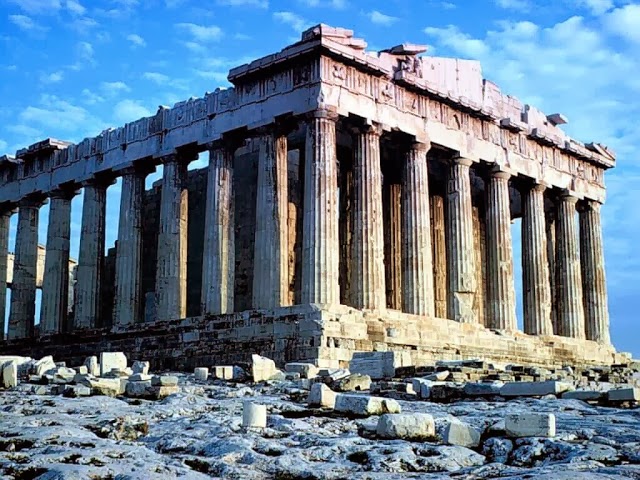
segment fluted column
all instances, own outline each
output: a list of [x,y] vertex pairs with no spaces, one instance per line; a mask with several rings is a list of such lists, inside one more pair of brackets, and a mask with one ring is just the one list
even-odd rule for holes
[[556,214],[554,210],[545,211],[547,244],[547,256],[549,268],[549,277],[551,308],[551,322],[554,335],[560,335],[560,328],[558,324],[557,303],[557,295],[556,252],[556,225],[555,218]]
[[188,220],[188,192],[186,187],[188,159],[176,154],[172,154],[162,158],[163,170],[158,241],[156,283],[157,320],[161,321],[184,318],[186,313],[187,234]]
[[288,275],[288,222],[287,136],[279,132],[271,132],[260,137],[259,142],[259,151],[256,200],[256,224],[254,248],[254,259],[252,301],[254,308],[264,309],[280,307],[288,303],[289,280]]
[[510,173],[494,170],[489,175],[487,186],[486,220],[487,262],[487,296],[489,320],[489,328],[511,331],[517,330],[515,296],[515,289],[513,273],[513,255],[511,231],[511,221],[509,191],[509,185]]
[[521,227],[522,237],[523,298],[524,308],[524,332],[531,335],[553,335],[551,312],[552,308],[548,253],[547,225],[544,208],[544,193],[546,186],[539,184],[526,186],[522,194],[523,216]]
[[577,223],[575,218],[577,198],[565,193],[557,199],[556,238],[557,245],[556,254],[557,296],[558,320],[560,335],[576,338],[585,338],[585,328],[580,256],[578,240]]
[[235,148],[223,143],[216,143],[209,153],[209,159],[206,204],[205,231],[203,259],[202,297],[202,314],[207,315],[216,315],[234,312],[235,247],[235,204],[233,184],[234,179],[233,166]]
[[432,267],[431,235],[427,155],[430,145],[423,143],[414,143],[407,148],[403,165],[402,188],[402,255],[403,269],[402,273],[403,287],[403,311],[412,314],[434,316],[433,276]]
[[485,203],[482,199],[477,199],[477,204],[472,195],[472,215],[473,225],[474,247],[476,270],[476,282],[477,288],[474,303],[474,310],[477,316],[477,323],[488,328],[490,327],[487,304],[487,256],[486,247],[487,243],[486,224]]
[[0,334],[0,338],[4,338],[4,328],[6,312],[7,279],[8,273],[8,249],[10,225],[10,221],[11,215],[15,212],[10,208],[3,208],[0,212],[0,314],[2,315],[0,325],[2,325],[2,333]]
[[431,231],[432,235],[432,255],[434,286],[434,310],[436,318],[447,318],[447,267],[446,238],[445,205],[444,196],[440,194],[435,194],[431,196],[430,203]]
[[12,288],[8,330],[8,339],[32,337],[34,328],[35,318],[36,283],[37,270],[39,210],[42,204],[42,199],[28,199],[20,200],[19,206]]
[[606,283],[604,254],[603,247],[601,217],[600,212],[601,204],[592,200],[584,200],[579,207],[580,229],[580,245],[584,299],[584,310],[585,316],[586,338],[604,344],[610,344],[608,303]]
[[401,184],[390,183],[385,186],[384,210],[385,212],[385,258],[386,274],[385,285],[387,293],[387,308],[402,311],[402,259],[401,255],[402,247],[402,233]]
[[99,180],[91,180],[84,184],[84,193],[81,232],[77,273],[75,312],[74,317],[74,327],[79,329],[88,328],[95,328],[101,326],[100,322],[102,283],[102,279],[105,249],[105,227],[107,182]]
[[303,247],[302,270],[302,303],[333,304],[339,303],[339,246],[338,223],[339,213],[338,204],[336,141],[336,118],[333,113],[322,110],[315,112],[307,122],[304,187]]
[[42,289],[40,317],[40,334],[59,333],[69,329],[67,321],[69,294],[69,272],[71,209],[71,202],[77,191],[59,190],[51,194],[46,246],[46,251]]
[[476,266],[472,225],[472,206],[470,176],[470,168],[472,161],[468,159],[458,157],[451,160],[447,189],[447,253],[449,286],[448,317],[463,323],[477,323],[477,316],[474,310],[474,302],[477,288],[476,275]]
[[115,324],[124,325],[135,323],[141,321],[142,289],[142,245],[143,223],[143,199],[145,188],[145,178],[148,172],[140,167],[130,167],[122,172],[122,191],[121,195],[115,273],[115,295],[113,319]]
[[375,127],[365,127],[356,131],[354,138],[353,185],[354,199],[351,268],[351,296],[352,306],[362,309],[382,309],[386,307],[384,254],[384,239],[382,205],[382,175],[380,165],[380,130]]

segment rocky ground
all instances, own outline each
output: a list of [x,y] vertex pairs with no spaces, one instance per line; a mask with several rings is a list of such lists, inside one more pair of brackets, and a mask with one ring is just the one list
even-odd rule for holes
[[[98,395],[74,398],[51,394],[56,385],[36,386],[24,382],[0,393],[0,474],[11,479],[135,479],[166,478],[313,479],[451,478],[470,479],[508,478],[589,479],[640,478],[640,410],[591,405],[575,399],[535,398],[508,400],[497,396],[486,400],[458,400],[451,403],[433,403],[405,393],[384,393],[399,402],[403,413],[428,413],[435,419],[436,435],[429,441],[383,440],[374,433],[379,417],[352,418],[332,410],[307,407],[305,381],[281,380],[256,383],[234,383],[217,380],[196,381],[193,375],[178,374],[179,390],[159,401]],[[554,413],[558,429],[555,437],[508,438],[504,431],[504,419],[509,413]],[[475,448],[444,444],[445,428],[456,418],[482,433],[479,443]],[[267,405],[267,428],[243,428],[242,413],[244,400]]]

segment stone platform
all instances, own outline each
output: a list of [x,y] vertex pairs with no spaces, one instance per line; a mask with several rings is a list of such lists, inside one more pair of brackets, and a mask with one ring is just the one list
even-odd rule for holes
[[398,351],[397,366],[424,365],[442,359],[453,360],[480,358],[488,362],[553,367],[565,365],[605,365],[628,362],[631,358],[625,353],[616,353],[615,348],[590,341],[557,336],[531,336],[518,332],[508,333],[489,330],[478,324],[464,324],[450,320],[406,314],[397,311],[367,312],[341,305],[331,306],[308,305],[281,308],[271,311],[248,311],[225,315],[192,317],[179,320],[137,324],[109,329],[93,329],[58,335],[46,335],[38,338],[9,340],[2,344],[2,353],[23,355],[38,358],[48,355],[71,364],[82,364],[85,358],[101,351],[123,351],[131,359],[149,360],[153,369],[191,369],[195,367],[237,363],[249,360],[251,354],[256,353],[272,358],[280,365],[292,361],[308,360],[322,367],[347,366],[355,351]]

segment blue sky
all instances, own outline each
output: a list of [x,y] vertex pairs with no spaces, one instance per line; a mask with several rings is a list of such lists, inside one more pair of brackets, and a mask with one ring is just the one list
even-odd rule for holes
[[[640,332],[636,320],[640,307],[640,249],[640,171],[634,158],[640,139],[640,3],[622,0],[448,0],[207,0],[0,0],[0,154],[9,153],[49,136],[73,142],[154,112],[159,105],[167,105],[227,85],[226,76],[229,68],[274,51],[298,39],[302,30],[319,22],[350,28],[376,51],[405,41],[429,45],[428,54],[481,60],[485,77],[497,82],[503,90],[550,113],[561,112],[571,120],[564,130],[581,140],[605,143],[618,153],[618,167],[607,173],[608,199],[603,210],[607,268],[613,340],[618,349],[640,355]],[[107,247],[112,246],[117,234],[119,182],[108,190]],[[77,257],[82,198],[78,195],[72,205],[72,255]],[[40,242],[45,243],[48,212],[48,205],[41,209]],[[520,270],[519,225],[513,227],[517,274]],[[204,166],[207,159],[203,155],[191,168]],[[16,220],[14,215],[10,247],[12,251]],[[148,179],[148,185],[159,176],[159,171]]]

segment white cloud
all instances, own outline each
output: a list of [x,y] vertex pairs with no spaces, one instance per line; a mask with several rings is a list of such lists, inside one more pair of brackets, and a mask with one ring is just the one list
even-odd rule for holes
[[113,82],[102,82],[100,85],[100,89],[106,94],[112,96],[116,95],[122,92],[128,92],[132,89],[125,83],[121,81],[115,81]]
[[30,14],[39,15],[39,14],[46,15],[57,13],[62,7],[60,0],[7,0],[8,3],[14,4],[21,8],[24,11]]
[[105,101],[105,98],[95,93],[90,90],[85,88],[86,89],[83,89],[81,93],[85,103],[89,105],[94,105]]
[[134,34],[130,34],[128,35],[127,35],[126,39],[131,42],[132,46],[137,47],[144,47],[146,46],[146,42],[140,35]]
[[297,32],[301,32],[309,28],[311,25],[309,22],[300,16],[292,12],[288,11],[280,11],[278,12],[274,12],[273,15],[274,19],[291,27]]
[[433,37],[442,45],[453,50],[467,58],[478,58],[484,56],[488,51],[487,45],[481,40],[472,38],[471,36],[460,31],[457,26],[451,25],[444,28],[432,27],[425,28],[424,32],[428,35]]
[[39,25],[32,20],[29,16],[23,15],[9,15],[9,20],[21,29],[28,32],[43,32],[48,29]]
[[0,140],[0,153],[2,153],[6,152],[7,146],[8,148],[8,143],[5,141],[1,139]]
[[100,25],[97,21],[92,18],[88,17],[80,17],[68,22],[69,27],[81,34],[86,34],[90,32],[95,32],[95,29]]
[[133,121],[143,117],[151,116],[153,114],[136,100],[127,99],[119,102],[115,105],[113,114],[114,120],[121,124]]
[[608,11],[614,7],[614,2],[611,0],[574,0],[578,7],[582,7],[587,9],[594,15],[598,16],[603,14]]
[[36,127],[40,127],[50,135],[54,135],[59,132],[64,133],[81,134],[94,130],[101,123],[85,109],[60,98],[54,95],[44,94],[41,98],[39,106],[27,106],[18,116],[20,122],[25,125]]
[[195,72],[199,77],[214,81],[223,84],[228,85],[229,83],[227,79],[228,71],[215,71],[195,70]]
[[156,72],[146,72],[143,74],[143,78],[144,78],[155,83],[159,85],[164,85],[169,83],[170,79],[170,77],[164,74]]
[[223,30],[219,27],[214,25],[208,26],[204,26],[191,23],[179,23],[175,25],[179,28],[186,30],[193,38],[195,40],[202,42],[208,42],[217,41],[221,39],[223,35]]
[[46,84],[50,84],[57,83],[63,80],[64,76],[64,72],[60,71],[56,71],[49,74],[44,74],[40,76],[40,82]]
[[321,7],[332,8],[337,10],[341,10],[347,7],[347,0],[298,0],[298,2],[308,7]]
[[365,14],[373,24],[384,26],[389,26],[393,24],[399,20],[399,18],[381,13],[380,11],[374,10]]
[[66,8],[72,13],[78,15],[84,15],[86,11],[86,8],[79,3],[78,1],[74,0],[67,0],[66,3]]
[[616,9],[605,15],[603,22],[605,26],[609,31],[622,37],[630,41],[640,43],[640,4],[629,4]]
[[255,7],[263,9],[268,9],[269,5],[268,0],[217,0],[217,4],[221,6],[248,6]]
[[495,0],[496,5],[501,8],[510,10],[523,11],[528,11],[531,6],[528,0]]

